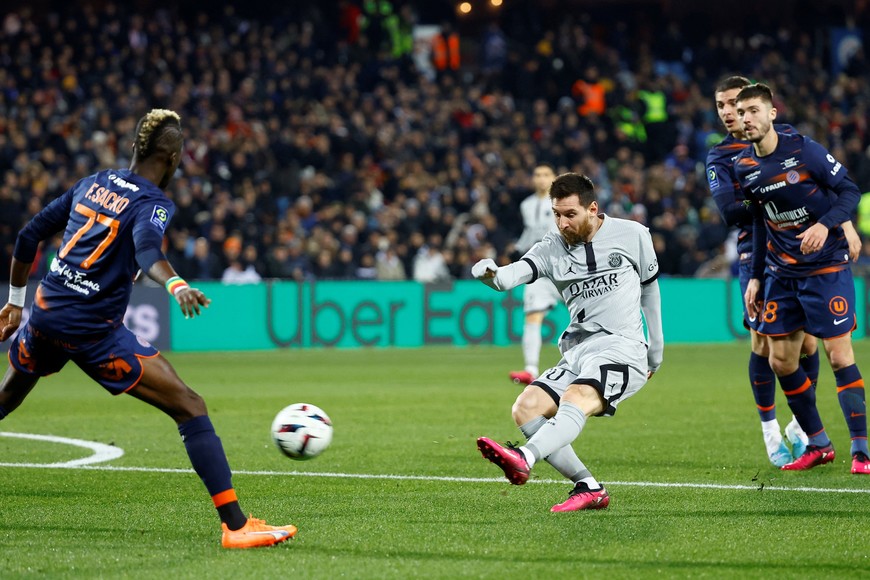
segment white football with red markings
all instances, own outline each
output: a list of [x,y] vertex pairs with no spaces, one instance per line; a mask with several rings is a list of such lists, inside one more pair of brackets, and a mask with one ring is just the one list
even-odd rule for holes
[[273,440],[279,449],[287,456],[293,459],[304,460],[318,456],[330,445],[333,433],[332,421],[322,409],[314,405],[306,403],[296,403],[286,407],[277,414],[271,426],[271,432]]

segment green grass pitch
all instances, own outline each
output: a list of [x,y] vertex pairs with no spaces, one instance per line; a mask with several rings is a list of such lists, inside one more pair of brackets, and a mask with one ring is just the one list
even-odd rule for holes
[[[41,382],[22,407],[0,424],[1,431],[52,435],[113,444],[126,452],[121,458],[84,469],[0,467],[0,577],[338,578],[479,577],[503,578],[772,577],[858,577],[870,569],[870,479],[849,475],[849,443],[829,366],[823,360],[817,404],[839,454],[834,463],[805,473],[781,473],[768,464],[746,375],[748,344],[667,347],[662,371],[613,418],[591,420],[575,445],[581,457],[611,492],[611,508],[600,512],[551,514],[548,507],[564,499],[569,488],[545,462],[535,469],[530,484],[513,488],[476,451],[476,436],[518,440],[509,409],[519,389],[506,376],[522,360],[518,347],[429,348],[408,350],[292,351],[234,354],[167,354],[183,378],[205,397],[231,463],[243,509],[274,523],[293,523],[301,529],[296,540],[267,550],[228,551],[219,547],[219,524],[203,485],[192,472],[172,421],[131,397],[112,398],[72,365]],[[296,462],[283,457],[268,439],[271,420],[280,408],[296,401],[323,406],[336,424],[332,447],[314,461]],[[34,464],[67,461],[89,455],[87,450],[54,443],[0,437],[0,462]],[[870,341],[855,344],[858,361],[870,373]],[[777,398],[782,426],[790,416],[781,393]],[[544,354],[543,364],[553,364],[558,355],[551,346]],[[361,478],[357,475],[393,475],[399,478]]]

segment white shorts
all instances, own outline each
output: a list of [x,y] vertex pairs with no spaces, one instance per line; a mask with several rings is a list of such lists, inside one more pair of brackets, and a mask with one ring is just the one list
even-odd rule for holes
[[638,392],[647,381],[647,349],[645,345],[619,336],[600,333],[579,343],[564,353],[562,358],[556,366],[545,371],[531,384],[542,388],[558,405],[562,396],[571,384],[587,384],[595,387],[606,401],[606,407],[600,416],[612,416],[615,412],[618,404]]
[[563,299],[551,281],[547,278],[540,278],[532,283],[524,286],[523,302],[525,314],[548,311],[557,305]]

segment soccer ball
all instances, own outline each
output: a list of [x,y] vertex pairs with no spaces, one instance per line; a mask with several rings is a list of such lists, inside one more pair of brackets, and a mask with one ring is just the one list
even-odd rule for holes
[[297,403],[286,407],[277,414],[271,426],[271,432],[273,440],[279,449],[287,456],[293,459],[304,460],[315,457],[323,452],[331,443],[333,432],[332,422],[328,415],[317,406],[305,403]]

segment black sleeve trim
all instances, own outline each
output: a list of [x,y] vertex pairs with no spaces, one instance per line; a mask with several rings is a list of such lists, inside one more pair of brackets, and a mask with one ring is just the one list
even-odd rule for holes
[[533,275],[533,279],[530,283],[535,281],[539,278],[539,274],[538,270],[536,266],[532,260],[525,257],[521,260],[529,264],[532,270]]
[[645,286],[655,281],[659,276],[660,272],[658,271],[657,271],[654,276],[653,276],[647,280],[641,282],[641,285]]

